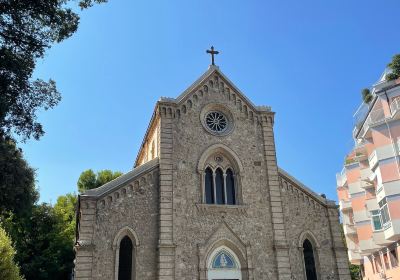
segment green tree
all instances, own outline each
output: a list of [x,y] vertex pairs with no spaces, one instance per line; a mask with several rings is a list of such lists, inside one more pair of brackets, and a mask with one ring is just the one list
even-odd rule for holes
[[122,172],[116,171],[114,172],[110,170],[104,170],[98,171],[96,175],[91,168],[87,170],[82,172],[79,178],[77,183],[78,189],[79,192],[82,193],[88,190],[99,187],[115,179],[123,174]]
[[[38,110],[42,108],[46,110],[54,107],[59,102],[61,97],[53,80],[45,81],[39,79],[33,80],[32,76],[37,60],[44,57],[46,51],[55,43],[59,43],[72,35],[78,29],[79,17],[71,8],[73,0],[52,0],[30,1],[6,0],[0,2],[0,125],[0,136],[9,135],[15,133],[26,139],[32,136],[38,140],[44,133],[42,126],[37,120],[36,115]],[[78,2],[81,9],[89,7],[95,3],[107,2],[105,0],[82,0]]]
[[364,102],[368,104],[372,101],[373,97],[369,89],[366,88],[362,90],[362,97]]
[[0,227],[0,279],[5,280],[21,280],[23,279],[20,274],[19,268],[14,261],[15,251],[12,245],[10,238],[2,227]]
[[398,54],[394,56],[393,55],[392,62],[388,64],[388,66],[392,71],[393,72],[387,75],[387,80],[394,80],[400,77],[400,54]]
[[77,195],[70,193],[62,196],[59,196],[55,205],[54,206],[54,213],[58,216],[59,222],[59,234],[74,243],[75,235],[76,216],[77,199]]
[[32,212],[31,216],[23,218],[16,219],[12,217],[6,220],[4,224],[12,239],[15,240],[15,247],[17,251],[16,260],[20,265],[21,272],[27,280],[32,280],[69,279],[72,269],[74,256],[73,247],[73,242],[68,235],[64,221],[51,205],[43,203],[43,204],[33,206]]
[[35,185],[35,172],[28,164],[24,158],[21,150],[17,148],[16,143],[12,140],[8,138],[0,137],[0,216],[10,212],[11,212],[18,216],[27,215],[38,198],[38,194]]

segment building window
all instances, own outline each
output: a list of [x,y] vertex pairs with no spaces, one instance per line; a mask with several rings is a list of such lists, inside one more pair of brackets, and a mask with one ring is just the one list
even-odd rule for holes
[[317,276],[315,262],[313,247],[311,243],[307,238],[303,243],[303,254],[305,267],[306,277],[307,280],[317,280]]
[[127,236],[125,236],[121,241],[119,251],[119,259],[118,276],[118,280],[132,280],[132,275],[133,253],[133,244],[131,239]]
[[211,131],[219,133],[224,132],[227,128],[228,121],[224,114],[218,111],[212,111],[207,114],[205,118],[205,122],[207,126]]
[[390,222],[390,219],[388,207],[386,198],[384,198],[377,204],[379,204],[381,217],[382,221],[382,225],[384,226]]
[[227,200],[227,204],[233,205],[236,204],[236,195],[234,183],[234,177],[233,173],[231,169],[228,169],[226,173],[226,182]]
[[398,249],[394,248],[390,250],[389,253],[391,264],[392,267],[397,267],[398,265],[398,257],[397,250]]
[[208,204],[213,204],[214,202],[214,194],[213,177],[213,173],[211,169],[211,168],[208,167],[205,172],[205,202]]
[[220,167],[218,167],[215,169],[211,169],[211,167],[207,167],[205,171],[204,178],[205,203],[209,204],[230,205],[235,205],[237,201],[236,194],[235,176],[231,168],[224,170]]
[[380,211],[378,210],[373,210],[372,212],[371,210],[371,215],[372,219],[373,227],[375,231],[380,230],[382,229],[382,225]]

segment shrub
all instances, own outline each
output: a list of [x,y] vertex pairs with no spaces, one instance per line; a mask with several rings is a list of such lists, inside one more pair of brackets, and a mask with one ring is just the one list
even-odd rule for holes
[[5,231],[1,226],[0,228],[0,279],[5,280],[20,280],[24,279],[20,276],[20,272],[19,268],[14,261],[15,251],[11,244],[11,240]]

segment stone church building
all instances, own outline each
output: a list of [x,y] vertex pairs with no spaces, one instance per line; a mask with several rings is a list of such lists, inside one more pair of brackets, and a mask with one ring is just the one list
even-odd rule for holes
[[350,280],[346,250],[341,237],[337,207],[334,202],[316,194],[278,166],[274,138],[274,113],[269,106],[255,106],[213,63],[202,76],[177,98],[162,98],[157,102],[133,169],[120,177],[96,189],[92,189],[80,195],[77,216],[77,230],[75,270],[75,279],[118,280],[172,279],[205,280],[217,279],[254,280],[302,279],[313,280],[331,279]]

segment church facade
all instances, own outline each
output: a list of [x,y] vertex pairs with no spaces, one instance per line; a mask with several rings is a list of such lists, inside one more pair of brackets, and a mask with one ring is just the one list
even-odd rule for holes
[[102,186],[80,195],[77,216],[77,231],[75,269],[75,279],[117,280],[168,279],[229,279],[252,280],[299,279],[310,280],[335,279],[350,280],[346,250],[342,240],[337,207],[334,202],[313,192],[277,165],[274,137],[274,114],[270,107],[254,105],[214,64],[191,86],[177,98],[161,98],[156,105],[133,170]]

